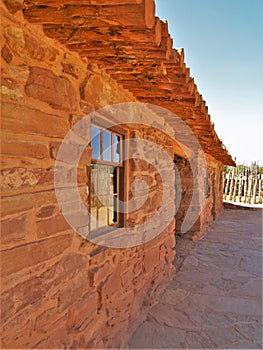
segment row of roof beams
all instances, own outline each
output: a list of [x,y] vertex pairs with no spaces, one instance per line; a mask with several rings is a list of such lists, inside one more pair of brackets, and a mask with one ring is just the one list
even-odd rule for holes
[[190,77],[190,70],[186,66],[184,60],[184,49],[173,49],[173,41],[168,31],[168,24],[155,16],[155,5],[154,0],[23,0],[15,9],[13,0],[4,0],[10,11],[22,10],[26,19],[32,23],[42,24],[45,35],[59,41],[69,49],[76,52],[90,63],[96,63],[127,89],[131,91],[139,101],[158,105],[169,110],[177,115],[189,125],[197,137],[204,151],[226,164],[231,165],[236,165],[216,134],[205,102],[197,89],[194,79]]

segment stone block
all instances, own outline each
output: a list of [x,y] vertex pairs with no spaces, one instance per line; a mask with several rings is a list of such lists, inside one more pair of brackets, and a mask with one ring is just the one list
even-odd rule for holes
[[115,268],[111,265],[110,261],[106,261],[102,266],[96,267],[89,270],[89,275],[91,280],[92,286],[98,287],[101,284],[99,283],[103,283],[112,273],[114,269]]
[[36,302],[43,297],[44,289],[43,280],[37,276],[25,281],[26,282],[19,283],[14,287],[10,289],[2,295],[1,300],[2,316],[1,314],[2,319],[2,323],[4,323],[14,315],[27,306],[32,305]]
[[87,273],[80,273],[74,280],[70,280],[64,288],[59,291],[58,296],[58,308],[59,312],[62,312],[76,302],[86,293],[89,288],[90,282]]
[[36,207],[37,208],[48,203],[52,204],[52,203],[56,204],[57,202],[56,196],[54,190],[49,191],[42,191],[35,193],[26,193],[17,195],[10,197],[2,197],[2,207],[1,209],[3,217],[7,215],[16,214],[22,211],[25,211]]
[[12,60],[13,56],[11,52],[7,46],[5,45],[4,45],[1,50],[1,55],[5,61],[9,64]]
[[5,326],[2,328],[4,328],[2,333],[1,346],[2,349],[16,349],[27,348],[29,347],[30,339],[30,320],[27,320],[22,322],[20,316],[22,315],[20,315],[16,318],[9,322],[8,327],[9,327],[12,323],[13,327],[7,330]]
[[2,276],[6,276],[10,274],[15,273],[25,268],[28,268],[35,265],[53,258],[59,255],[65,251],[70,245],[73,237],[69,234],[66,235],[62,235],[49,239],[42,241],[31,243],[17,247],[1,252],[2,265],[3,267]]
[[56,109],[73,112],[77,110],[77,102],[76,93],[74,88],[72,84],[68,78],[55,75],[52,71],[41,67],[30,67],[30,72],[28,80],[25,88],[27,95],[34,98],[47,103],[52,107]]
[[[107,77],[104,77],[100,75],[91,74],[82,84],[80,89],[80,93],[81,99],[87,102],[96,108],[99,108],[105,106],[123,102],[127,101],[127,92],[123,91],[122,90],[115,81],[111,80]],[[85,108],[83,109],[84,105],[81,105],[84,112]],[[90,110],[89,106],[87,110]]]
[[10,76],[20,82],[24,83],[27,81],[29,73],[29,68],[28,66],[24,64],[14,65],[15,64],[10,64],[9,66],[9,70]]
[[61,215],[57,215],[50,218],[44,219],[36,223],[37,238],[41,239],[50,236],[70,229],[71,228],[67,222],[62,214]]
[[77,79],[78,79],[78,67],[77,69],[76,65],[71,64],[67,63],[61,63],[63,68],[62,72],[70,75]]
[[2,170],[0,175],[1,177],[1,191],[8,191],[22,189],[30,187],[34,187],[34,189],[36,185],[48,185],[53,184],[54,180],[54,172],[52,168],[46,169],[31,169],[18,167]]
[[49,206],[44,206],[37,211],[36,216],[38,218],[44,218],[49,217],[53,215],[56,208],[54,205],[47,205]]
[[[79,146],[76,144],[68,144],[64,143],[63,146],[63,155],[65,155],[65,157],[63,157],[64,162],[68,164],[75,164],[77,158],[80,158],[79,164],[82,165],[90,165],[92,152],[92,148],[88,146],[84,148],[84,150]],[[53,159],[56,159],[58,154],[61,143],[55,141],[50,143],[50,154]],[[59,155],[62,156],[62,153]]]
[[153,271],[156,266],[158,266],[160,259],[160,255],[159,248],[157,247],[155,248],[150,250],[146,250],[145,252],[144,263],[144,269],[146,273],[149,273],[151,271]]
[[4,3],[9,11],[12,13],[14,13],[22,9],[23,7],[23,0],[4,0]]
[[51,331],[49,335],[49,337],[44,337],[33,346],[33,348],[50,349],[62,349],[66,348],[66,344],[69,344],[69,336],[63,324],[61,327]]
[[41,159],[49,158],[49,150],[47,144],[37,141],[32,141],[12,140],[3,135],[1,147],[2,145],[2,154],[5,155],[13,157],[25,157]]
[[4,99],[9,99],[15,101],[19,101],[23,100],[23,93],[21,89],[18,84],[14,80],[10,78],[2,77],[1,82],[1,94]]
[[50,326],[58,317],[58,312],[57,308],[52,308],[42,312],[36,319],[34,325],[34,330],[38,333],[47,333],[47,331],[50,327]]
[[14,25],[6,25],[3,31],[4,36],[9,47],[15,56],[22,58],[24,60],[32,59],[39,62],[54,62],[60,52],[55,48],[47,44],[42,40],[38,37],[37,39],[35,36],[24,33],[22,29]]
[[1,244],[17,244],[20,242],[25,240],[26,232],[26,218],[27,218],[26,214],[23,214],[23,215],[13,218],[6,219],[1,221]]
[[121,276],[120,278],[121,270],[121,266],[119,265],[117,265],[114,270],[112,274],[105,282],[102,287],[101,296],[102,294],[102,303],[106,302],[106,300],[110,298],[115,294],[119,292],[122,288],[121,283]]
[[51,266],[47,268],[45,272],[41,276],[45,282],[48,290],[48,293],[52,295],[56,293],[60,286],[62,286],[66,281],[70,281],[73,277],[80,273],[85,273],[87,265],[87,257],[83,255],[75,253],[70,253],[65,256],[58,262]]
[[69,332],[82,332],[85,330],[86,334],[91,330],[86,328],[92,324],[90,323],[94,323],[94,319],[96,316],[97,312],[98,294],[95,292],[87,292],[80,301],[76,302],[73,308],[69,309],[68,318],[66,323],[66,327]]
[[1,107],[2,119],[1,123],[2,127],[2,130],[13,131],[21,133],[30,134],[38,134],[46,136],[64,138],[70,128],[69,121],[61,117],[43,112],[39,110],[33,109],[26,106],[20,105],[16,105],[4,102],[3,102]]

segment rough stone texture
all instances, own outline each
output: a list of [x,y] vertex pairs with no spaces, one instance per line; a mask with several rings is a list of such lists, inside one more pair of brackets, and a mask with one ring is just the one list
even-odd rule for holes
[[[176,214],[176,231],[178,236],[190,237],[195,240],[202,238],[208,231],[213,221],[220,214],[223,205],[222,200],[223,191],[222,184],[222,178],[223,164],[217,162],[211,157],[206,156],[206,164],[198,165],[198,169],[192,169],[189,160],[188,160],[176,155],[175,158],[175,165],[180,176],[180,180],[177,185],[178,190],[180,190],[182,196],[180,204]],[[185,233],[180,231],[186,214],[190,210],[194,210],[194,208],[190,208],[192,197],[196,189],[194,189],[194,183],[193,176],[201,178],[200,179],[198,190],[204,197],[203,201],[198,201],[196,209],[201,212],[196,222],[194,222],[192,227]],[[207,189],[205,189],[204,176],[205,168],[207,168],[208,176],[208,184]],[[193,172],[197,171],[194,175]]]
[[262,229],[262,210],[242,210],[238,209],[225,209],[218,219],[214,223],[208,235],[196,243],[192,242],[190,249],[184,244],[186,240],[182,240],[181,246],[177,248],[177,252],[184,258],[173,280],[169,282],[164,293],[160,297],[158,303],[150,309],[145,320],[137,329],[130,340],[129,347],[142,349],[151,348],[177,349],[181,348],[206,349],[218,348],[231,349],[261,349],[263,344],[262,329]]
[[[121,86],[95,65],[88,66],[75,55],[43,35],[39,29],[30,25],[17,14],[12,19],[3,7],[2,18],[2,105],[2,168],[1,172],[2,216],[1,223],[2,235],[1,242],[2,284],[1,288],[2,316],[2,348],[98,348],[117,347],[122,345],[145,306],[150,305],[173,271],[174,248],[175,242],[173,221],[155,240],[137,248],[123,249],[107,249],[85,241],[71,229],[60,211],[55,194],[53,181],[55,161],[60,144],[72,125],[87,113],[108,104],[135,100],[132,94]],[[87,147],[78,166],[78,182],[81,195],[86,196],[87,173],[86,168],[90,163],[91,148]],[[143,177],[151,187],[151,198],[155,200],[150,206],[149,216],[153,213],[160,199],[153,187],[158,181],[148,169]],[[12,12],[19,10],[22,2],[5,1]],[[151,136],[162,144],[161,135]],[[68,206],[75,206],[68,197]],[[137,221],[142,220],[142,211]],[[66,186],[68,178],[62,180]],[[74,161],[75,152],[70,159]],[[69,173],[73,170],[69,164]]]
[[64,110],[69,111],[76,111],[77,105],[77,101],[74,89],[72,85],[68,79],[63,77],[59,77],[55,75],[52,71],[42,68],[38,67],[31,67],[29,77],[26,86],[26,91],[27,95],[36,99],[46,102],[51,106],[56,109]]

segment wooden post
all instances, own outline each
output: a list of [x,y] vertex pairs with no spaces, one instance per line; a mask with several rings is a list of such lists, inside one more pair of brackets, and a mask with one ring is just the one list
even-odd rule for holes
[[246,204],[247,203],[251,203],[251,197],[252,191],[253,179],[252,174],[249,175],[248,188],[248,195]]
[[244,171],[240,172],[238,179],[238,202],[241,202],[242,197],[243,181],[243,172]]
[[235,183],[234,188],[234,202],[235,202],[239,201],[237,199],[237,190],[238,180],[238,176],[236,173],[236,176],[234,178]]
[[234,176],[235,178],[234,168],[232,169],[231,178],[230,186],[229,195],[229,200],[231,201],[233,199],[234,187]]
[[248,170],[245,170],[244,173],[244,193],[243,191],[244,195],[243,202],[246,203],[247,196],[248,184]]
[[258,182],[257,181],[257,175],[254,175],[254,180],[253,191],[252,200],[252,204],[256,204],[257,203],[256,199],[257,189]]
[[224,191],[223,198],[225,200],[227,199],[229,184],[230,177],[230,173],[224,173],[223,182],[223,187]]
[[262,204],[263,200],[262,196],[263,198],[263,174],[262,174],[260,175],[259,176],[259,196],[258,203],[261,204]]

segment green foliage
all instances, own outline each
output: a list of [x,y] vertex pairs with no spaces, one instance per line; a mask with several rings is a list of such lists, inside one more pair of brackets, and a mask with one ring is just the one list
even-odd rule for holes
[[224,171],[225,173],[229,173],[233,171],[236,173],[234,174],[244,173],[246,172],[250,173],[259,174],[263,174],[263,166],[259,166],[255,161],[251,163],[251,166],[249,166],[242,164],[237,165],[234,169],[234,167],[226,166],[224,166]]

